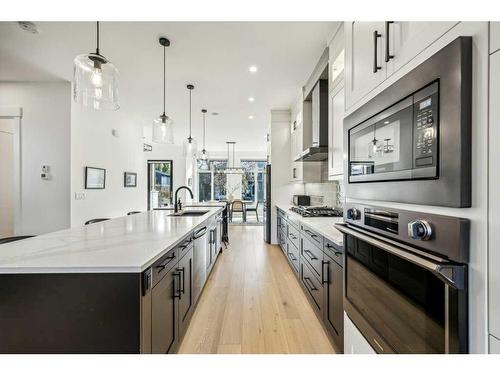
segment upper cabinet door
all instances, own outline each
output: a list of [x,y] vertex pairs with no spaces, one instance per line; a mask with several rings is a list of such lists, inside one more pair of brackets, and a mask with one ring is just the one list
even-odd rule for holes
[[385,22],[346,22],[344,25],[345,41],[345,74],[346,104],[348,109],[361,99],[386,79],[387,75],[386,65],[384,60],[385,52]]
[[500,22],[490,22],[490,53],[492,53],[500,49]]
[[345,102],[344,82],[340,82],[336,88],[330,94],[329,138],[328,173],[329,178],[334,177],[333,179],[337,179],[343,176],[343,125]]
[[383,34],[387,37],[383,40],[386,43],[384,56],[384,60],[387,64],[388,75],[390,75],[399,69],[457,24],[459,22],[403,22],[395,21],[393,22],[385,22]]

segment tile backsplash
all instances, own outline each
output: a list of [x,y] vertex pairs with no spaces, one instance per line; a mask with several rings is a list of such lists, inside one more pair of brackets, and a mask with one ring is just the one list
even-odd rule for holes
[[311,197],[311,205],[323,205],[335,207],[342,208],[343,204],[343,185],[342,181],[328,181],[330,182],[314,183],[305,183],[305,194],[310,195]]

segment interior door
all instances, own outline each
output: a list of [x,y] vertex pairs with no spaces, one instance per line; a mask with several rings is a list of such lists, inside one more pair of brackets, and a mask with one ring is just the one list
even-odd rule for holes
[[175,351],[178,340],[178,335],[177,318],[178,312],[179,278],[180,274],[175,267],[166,274],[163,278],[152,290],[152,353],[157,354],[163,354]]
[[0,238],[15,235],[14,220],[14,135],[14,127],[13,120],[9,119],[0,119],[0,176]]

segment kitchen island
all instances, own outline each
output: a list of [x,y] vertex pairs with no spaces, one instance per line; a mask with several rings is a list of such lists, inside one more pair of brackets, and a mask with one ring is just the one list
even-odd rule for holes
[[189,321],[205,282],[221,249],[219,222],[223,206],[209,207],[192,207],[184,211],[186,215],[175,216],[169,211],[151,211],[51,233],[20,241],[0,245],[0,353],[168,353],[175,352]]

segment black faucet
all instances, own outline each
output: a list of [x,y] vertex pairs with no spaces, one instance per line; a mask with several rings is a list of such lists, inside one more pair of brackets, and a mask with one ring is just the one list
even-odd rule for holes
[[179,210],[182,209],[182,204],[181,206],[180,197],[178,200],[178,194],[179,190],[184,189],[188,190],[192,199],[194,198],[192,190],[187,186],[180,186],[180,187],[176,189],[174,199],[174,213],[178,213]]

